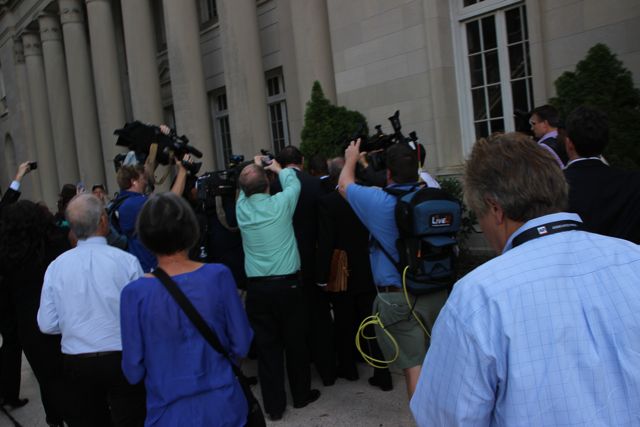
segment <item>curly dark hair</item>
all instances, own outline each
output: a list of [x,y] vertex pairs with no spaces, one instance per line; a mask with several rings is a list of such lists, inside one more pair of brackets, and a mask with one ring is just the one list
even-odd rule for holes
[[54,217],[47,207],[27,200],[22,200],[5,207],[0,218],[0,258],[6,268],[12,268],[27,261],[35,263],[44,261],[46,244],[62,231],[55,224]]

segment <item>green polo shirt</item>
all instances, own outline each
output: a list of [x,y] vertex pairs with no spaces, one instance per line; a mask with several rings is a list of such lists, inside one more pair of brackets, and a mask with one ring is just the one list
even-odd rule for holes
[[300,270],[300,260],[292,222],[293,214],[295,210],[300,192],[301,185],[293,169],[283,169],[279,174],[279,179],[282,186],[282,192],[272,195],[262,193],[252,195],[247,198],[241,190],[236,205],[236,213],[238,225],[241,232],[245,257],[245,270],[248,277],[255,277],[291,274]]

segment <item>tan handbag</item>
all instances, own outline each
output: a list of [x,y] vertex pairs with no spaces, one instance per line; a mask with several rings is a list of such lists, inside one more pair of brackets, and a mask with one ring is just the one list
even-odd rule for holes
[[347,284],[349,273],[347,255],[346,251],[338,249],[334,249],[332,256],[330,273],[328,283],[326,289],[329,292],[343,292],[347,290]]

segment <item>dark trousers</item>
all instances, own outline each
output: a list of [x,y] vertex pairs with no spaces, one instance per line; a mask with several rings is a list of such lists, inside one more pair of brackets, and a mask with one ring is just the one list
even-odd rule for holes
[[331,308],[329,298],[326,291],[312,282],[305,282],[304,288],[307,299],[309,327],[308,342],[310,353],[310,358],[314,365],[323,382],[328,383],[332,383],[336,378],[336,357],[334,331],[334,324],[331,314]]
[[307,323],[307,313],[304,297],[297,278],[278,280],[250,280],[247,289],[246,308],[250,322],[255,334],[254,339],[258,357],[258,374],[260,382],[265,412],[275,414],[284,412],[286,405],[286,396],[284,384],[284,374],[285,354],[287,374],[294,405],[305,403],[309,397],[310,385],[310,374],[308,350],[306,345]]
[[21,370],[22,350],[19,339],[18,334],[14,308],[10,303],[10,298],[6,285],[0,282],[0,331],[3,343],[0,349],[0,398],[8,400],[15,400],[19,398],[19,394],[21,378]]
[[143,384],[130,385],[125,378],[121,370],[121,352],[110,352],[106,354],[96,356],[80,355],[64,355],[64,371],[67,393],[66,397],[68,418],[67,422],[70,427],[78,427],[143,426],[146,414],[145,401],[145,394]]
[[[331,300],[333,305],[335,320],[337,356],[338,360],[338,370],[341,375],[352,376],[358,376],[356,361],[360,359],[355,346],[355,339],[359,326],[363,320],[371,315],[374,300],[376,295],[375,291],[361,293],[341,292],[331,294]],[[376,340],[361,340],[362,349],[370,355],[379,360],[383,360],[384,358]],[[374,368],[374,377],[390,380],[390,374],[388,369]],[[364,331],[366,336],[375,337],[375,332],[371,326]]]

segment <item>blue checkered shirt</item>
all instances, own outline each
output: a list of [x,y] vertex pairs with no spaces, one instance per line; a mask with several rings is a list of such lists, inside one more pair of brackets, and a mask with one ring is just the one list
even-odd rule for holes
[[[426,356],[417,389],[411,401],[411,409],[419,426],[611,426],[640,425],[640,247],[630,242],[581,231],[569,231],[540,237],[513,248],[510,239],[502,255],[482,265],[458,282],[435,324],[430,348]],[[512,237],[529,228],[564,219],[579,220],[576,215],[561,213],[541,217],[524,224]]]

